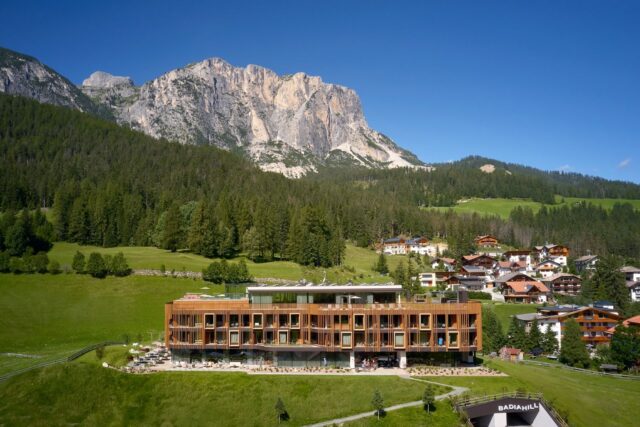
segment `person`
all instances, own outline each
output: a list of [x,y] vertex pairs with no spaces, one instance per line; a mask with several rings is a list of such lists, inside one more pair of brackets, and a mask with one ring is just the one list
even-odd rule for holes
[[327,365],[327,361],[326,356],[323,356],[323,367],[326,367]]

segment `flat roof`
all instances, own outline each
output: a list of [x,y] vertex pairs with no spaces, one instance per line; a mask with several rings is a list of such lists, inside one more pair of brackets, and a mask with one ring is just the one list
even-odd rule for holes
[[246,287],[249,293],[274,292],[291,292],[295,293],[316,292],[324,293],[341,292],[397,292],[402,290],[402,286],[393,283],[381,284],[333,284],[325,283],[317,284],[310,282],[300,282],[292,284],[258,284]]

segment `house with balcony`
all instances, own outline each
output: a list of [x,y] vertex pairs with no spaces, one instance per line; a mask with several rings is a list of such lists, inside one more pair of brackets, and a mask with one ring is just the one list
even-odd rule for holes
[[540,246],[535,246],[532,251],[532,252],[540,262],[547,260],[551,260],[559,264],[560,266],[565,267],[567,266],[567,261],[570,253],[570,249],[566,246],[553,244],[547,244]]
[[435,270],[443,269],[442,270],[450,272],[455,272],[457,262],[454,258],[440,257],[433,260],[432,264],[432,268]]
[[534,280],[532,281],[509,281],[502,284],[501,288],[501,292],[507,303],[546,303],[550,298],[550,291],[543,283]]
[[398,360],[401,367],[406,366],[408,356],[411,360],[425,358],[453,361],[472,362],[476,351],[482,349],[481,316],[481,304],[476,302],[408,302],[403,299],[402,286],[393,284],[318,284],[302,282],[282,285],[258,284],[247,287],[246,295],[241,299],[219,298],[206,295],[192,294],[165,304],[165,341],[175,360],[202,360],[235,357],[248,364],[268,364],[284,366],[322,366],[328,364],[353,368],[360,359],[373,357],[392,356]]
[[499,242],[497,238],[495,236],[491,235],[479,235],[474,238],[474,244],[479,248],[494,248],[498,246],[499,246]]
[[547,279],[556,274],[562,272],[562,265],[555,261],[550,259],[546,259],[541,262],[535,266],[535,270],[536,274],[544,279]]
[[511,250],[507,251],[502,254],[503,259],[512,263],[518,263],[520,266],[523,262],[528,272],[532,272],[533,270],[532,251],[527,249],[521,249],[517,250]]
[[580,293],[582,280],[579,276],[567,273],[557,273],[541,280],[549,288],[553,294],[575,296]]
[[466,255],[462,256],[461,261],[462,266],[473,266],[482,267],[487,270],[493,270],[497,263],[496,259],[490,256],[483,254],[475,254],[473,255]]

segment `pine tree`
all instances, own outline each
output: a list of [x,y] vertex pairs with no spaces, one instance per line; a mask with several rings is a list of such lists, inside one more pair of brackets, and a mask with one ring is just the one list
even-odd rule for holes
[[175,252],[179,247],[182,241],[182,216],[177,204],[172,204],[166,213],[164,224],[164,228],[161,234],[161,244],[162,248],[170,250],[171,252]]
[[556,337],[556,333],[553,330],[551,324],[547,324],[547,327],[543,336],[543,349],[546,354],[551,354],[558,350],[558,342]]
[[376,389],[373,395],[371,403],[375,410],[378,420],[380,419],[380,415],[384,413],[384,402],[382,397],[379,391],[377,390]]
[[120,277],[126,276],[130,274],[131,270],[129,267],[125,257],[122,252],[118,252],[111,260],[111,265],[110,270],[113,275]]
[[539,325],[537,318],[534,318],[531,324],[529,332],[527,335],[527,350],[531,351],[535,349],[542,349],[543,336],[540,330]]
[[512,316],[510,325],[509,329],[507,333],[507,341],[509,345],[514,348],[522,349],[526,349],[526,332],[524,327],[518,319],[514,316]]
[[562,363],[581,368],[588,368],[590,364],[590,357],[582,338],[582,332],[578,323],[575,319],[569,319],[563,323],[563,333],[561,343],[560,357],[559,359]]
[[595,297],[598,299],[611,300],[622,313],[626,312],[630,303],[630,295],[626,285],[624,274],[620,270],[621,264],[619,257],[610,256],[606,256],[600,258],[596,266],[596,270],[592,278],[595,288]]
[[383,252],[381,252],[374,267],[374,271],[376,271],[381,274],[384,275],[388,274],[389,271],[386,257]]
[[278,422],[279,424],[282,420],[286,420],[285,421],[289,418],[285,405],[281,398],[278,398],[275,407],[276,414],[277,414]]
[[485,353],[497,352],[505,345],[505,338],[501,323],[494,311],[490,308],[483,306],[482,309],[482,321],[483,325],[482,332],[483,336],[482,338],[483,348]]
[[425,389],[423,393],[422,402],[423,400],[424,409],[429,413],[430,413],[430,409],[434,406],[435,402],[435,393],[432,385],[429,384]]
[[400,261],[393,275],[394,281],[395,279],[396,284],[402,285],[404,288],[406,281],[406,273],[405,268],[404,261]]

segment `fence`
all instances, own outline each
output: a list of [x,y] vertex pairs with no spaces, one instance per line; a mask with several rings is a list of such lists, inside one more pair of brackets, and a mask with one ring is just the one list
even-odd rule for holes
[[29,371],[67,362],[75,360],[85,354],[102,346],[120,345],[124,342],[108,341],[94,344],[81,349],[67,356],[57,359],[44,362],[27,367],[1,375],[0,376],[0,382],[5,381],[15,376],[25,373]]

